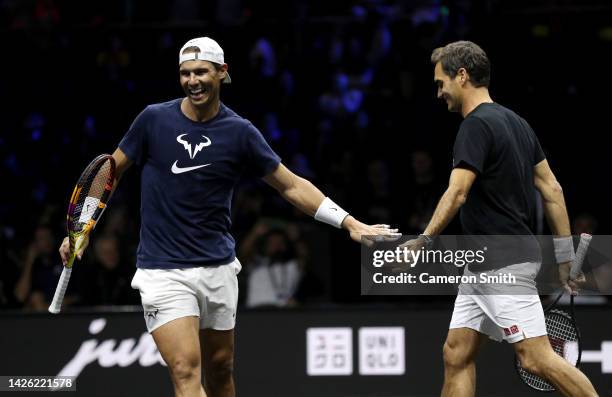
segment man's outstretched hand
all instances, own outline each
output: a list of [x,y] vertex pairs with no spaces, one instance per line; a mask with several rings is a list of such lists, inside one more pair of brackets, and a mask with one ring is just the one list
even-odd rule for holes
[[[401,250],[407,249],[406,250],[415,252],[419,250],[424,247],[427,248],[428,242],[426,238],[422,236],[418,236],[418,237],[407,241],[398,246]],[[411,261],[406,261],[408,262],[397,263],[392,266],[391,269],[394,272],[400,272],[408,270],[413,264]]]
[[342,227],[350,233],[350,238],[357,242],[370,246],[377,242],[390,241],[395,241],[401,237],[401,233],[398,232],[398,229],[391,229],[389,225],[378,224],[376,225],[368,225],[361,222],[349,215],[345,219],[342,224]]

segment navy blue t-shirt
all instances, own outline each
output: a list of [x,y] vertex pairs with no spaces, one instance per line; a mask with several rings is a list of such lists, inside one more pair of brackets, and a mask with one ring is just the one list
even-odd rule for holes
[[234,186],[245,171],[254,176],[262,177],[275,170],[281,160],[270,147],[261,134],[251,123],[222,104],[218,113],[213,119],[205,122],[195,122],[186,117],[180,109],[182,98],[167,102],[148,106],[135,120],[119,146],[129,159],[142,168],[141,185],[141,220],[140,241],[137,253],[137,267],[142,268],[186,268],[230,263],[235,257],[235,242],[230,233],[231,222],[230,215]]

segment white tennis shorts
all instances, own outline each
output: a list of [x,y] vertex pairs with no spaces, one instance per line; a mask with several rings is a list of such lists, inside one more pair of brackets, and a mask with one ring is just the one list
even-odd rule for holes
[[224,265],[179,269],[137,269],[132,281],[131,287],[140,291],[146,325],[149,333],[161,326],[178,318],[192,316],[200,317],[200,329],[230,330],[235,327],[238,297],[238,286],[237,275],[241,269],[240,261],[236,258],[233,262]]
[[[510,343],[515,343],[528,338],[547,335],[543,308],[534,281],[540,266],[536,263],[524,263],[510,266],[494,271],[498,272],[510,269],[513,274],[523,275],[526,282],[517,286],[518,294],[512,295],[512,287],[504,287],[503,294],[490,294],[491,290],[480,294],[462,293],[462,287],[455,301],[454,309],[449,329],[462,328],[469,328],[489,336],[493,340],[500,341],[504,340]],[[533,293],[526,293],[525,289],[533,288]],[[465,274],[471,273],[467,269]]]

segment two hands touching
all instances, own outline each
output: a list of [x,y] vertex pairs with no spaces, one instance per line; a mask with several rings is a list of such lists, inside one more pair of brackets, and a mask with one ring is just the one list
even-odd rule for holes
[[360,222],[350,215],[348,215],[342,223],[342,227],[348,231],[352,240],[367,246],[372,246],[375,242],[394,241],[401,237],[401,233],[398,232],[398,229],[393,229],[388,225],[383,224],[369,225]]

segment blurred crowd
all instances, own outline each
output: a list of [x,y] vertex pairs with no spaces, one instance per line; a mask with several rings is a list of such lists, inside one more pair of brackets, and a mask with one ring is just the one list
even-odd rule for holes
[[[552,117],[592,93],[587,76],[558,78],[557,70],[545,70],[563,55],[553,51],[565,38],[553,35],[558,27],[552,24],[546,37],[522,23],[512,25],[523,55],[509,54],[507,33],[489,34],[490,26],[506,27],[509,10],[496,1],[285,1],[281,2],[173,0],[154,7],[142,0],[79,3],[57,0],[0,0],[0,17],[6,62],[0,81],[0,91],[8,104],[0,132],[0,156],[3,187],[0,199],[0,307],[46,309],[62,269],[57,249],[65,233],[65,209],[71,189],[82,169],[96,154],[112,152],[136,115],[148,104],[180,97],[176,56],[181,44],[189,38],[208,35],[223,45],[234,84],[221,90],[224,103],[254,123],[290,169],[313,182],[347,210],[369,223],[385,223],[400,227],[404,234],[420,233],[425,227],[445,186],[451,163],[452,142],[461,118],[447,113],[444,105],[436,101],[429,55],[434,47],[465,37],[480,42],[493,60],[493,96],[530,120],[562,182],[572,183],[566,192],[575,233],[607,231],[605,198],[591,194],[594,176],[582,175],[571,161],[586,144],[564,145],[556,139],[559,129],[578,127],[587,132],[597,120],[580,118],[587,109],[576,106],[571,120]],[[239,278],[243,291],[241,304],[247,307],[291,307],[304,304],[339,303],[386,300],[359,296],[359,248],[342,234],[302,215],[262,182],[245,179],[234,193],[233,232],[237,241],[237,253],[244,266]],[[130,288],[138,239],[139,197],[138,170],[130,170],[118,187],[82,261],[76,265],[66,302],[75,306],[139,304],[138,294]],[[532,57],[530,74],[523,62],[514,70],[516,57]],[[593,166],[591,155],[580,154],[582,167]],[[558,85],[537,77],[550,72]],[[453,223],[446,233],[458,233],[458,225]],[[603,40],[596,45],[609,50],[610,42]],[[541,98],[548,98],[548,106],[541,106]],[[547,232],[543,223],[536,232]],[[598,104],[587,110],[598,112]]]

